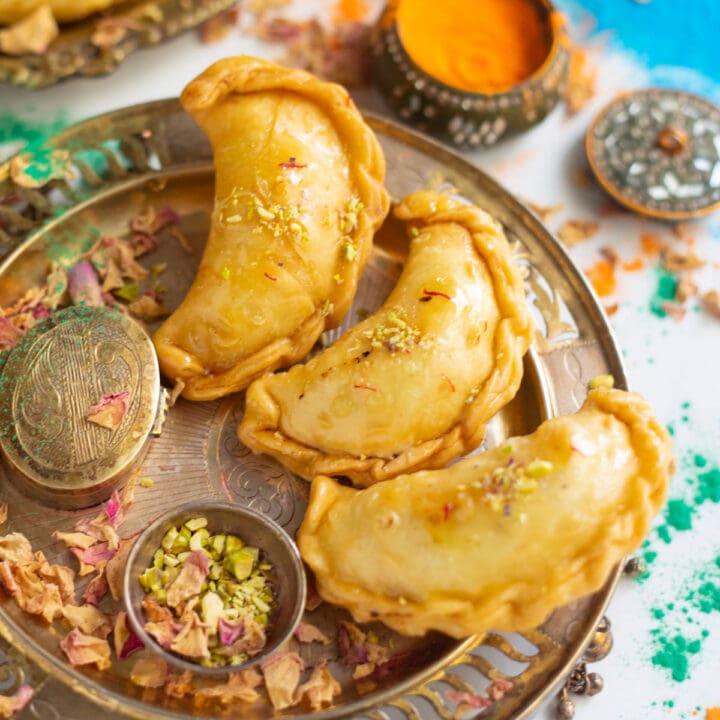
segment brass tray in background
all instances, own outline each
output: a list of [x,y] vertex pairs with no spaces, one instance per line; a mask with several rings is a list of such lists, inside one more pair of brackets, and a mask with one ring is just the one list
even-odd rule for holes
[[[172,240],[164,241],[146,263],[169,263],[167,306],[176,306],[191,283],[207,232],[213,193],[211,150],[202,133],[174,99],[120,110],[70,127],[50,140],[51,147],[66,150],[77,174],[75,181],[58,178],[39,191],[15,186],[10,178],[0,181],[0,243],[15,247],[0,266],[0,307],[12,303],[35,283],[43,283],[50,255],[79,253],[97,232],[125,235],[129,220],[149,201],[157,208],[170,204],[181,216],[181,230],[196,251],[191,256]],[[368,118],[384,149],[388,168],[387,185],[394,199],[425,186],[446,186],[485,208],[503,223],[523,269],[538,329],[519,394],[490,424],[486,446],[497,445],[510,435],[529,433],[546,417],[575,411],[584,399],[589,380],[598,374],[611,373],[620,387],[627,385],[621,359],[604,315],[582,274],[534,215],[486,175],[449,150],[384,120]],[[377,625],[373,629],[408,660],[387,681],[360,695],[348,672],[334,664],[343,688],[334,706],[312,715],[316,718],[451,718],[456,707],[449,690],[482,692],[493,678],[507,678],[514,688],[482,713],[484,717],[500,720],[525,718],[562,683],[592,638],[619,575],[619,566],[600,591],[555,612],[541,627],[522,635],[489,633],[480,644],[475,637],[459,643],[437,633],[418,639],[405,639]],[[267,513],[293,533],[302,519],[309,485],[266,456],[254,455],[238,443],[235,430],[243,405],[236,397],[209,403],[178,402],[169,413],[162,437],[152,440],[141,474],[154,480],[152,488],[139,488],[122,534],[129,535],[172,506],[199,499],[227,499]],[[59,649],[57,635],[25,614],[7,597],[0,595],[0,625],[9,680],[0,684],[0,692],[12,693],[24,672],[37,691],[21,718],[76,720],[96,713],[98,703],[109,720],[127,717],[184,720],[201,712],[187,700],[168,700],[162,692],[138,688],[128,680],[134,657],[102,673],[70,666]],[[50,537],[54,529],[69,530],[80,517],[93,517],[95,509],[73,512],[48,509],[22,496],[7,479],[7,469],[0,465],[0,501],[9,504],[9,520],[4,532],[21,531],[54,562],[75,566],[69,553]],[[397,276],[405,249],[392,233],[381,232],[344,328],[381,303]],[[258,719],[274,715],[265,699],[253,704],[236,705],[215,715]],[[330,635],[342,613],[325,605],[307,617]],[[307,665],[337,652],[334,645],[319,649],[315,644],[299,647]],[[283,712],[282,717],[307,718],[307,710],[299,707]]]
[[[36,89],[48,86],[73,76],[94,76],[110,74],[131,53],[141,47],[153,45],[199,25],[214,15],[234,5],[238,0],[130,0],[116,7],[74,23],[60,26],[60,34],[43,55],[27,54],[16,57],[0,53],[0,81]],[[115,20],[119,26],[125,25],[125,32],[99,47],[93,39],[100,23]]]

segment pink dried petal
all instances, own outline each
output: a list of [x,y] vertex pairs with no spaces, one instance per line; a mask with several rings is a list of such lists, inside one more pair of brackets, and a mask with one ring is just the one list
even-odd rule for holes
[[451,691],[453,690],[447,692],[446,696],[449,701],[458,703],[466,709],[482,709],[488,707],[492,702],[486,697],[473,693],[465,691]]
[[101,542],[86,549],[76,548],[70,548],[71,552],[77,557],[80,562],[80,567],[79,574],[82,576],[89,574],[100,568],[105,566],[110,559],[115,555],[116,551],[110,549],[107,542]]
[[129,391],[123,391],[119,393],[109,393],[102,396],[97,404],[88,409],[85,416],[87,420],[112,431],[119,427],[126,415],[129,407]]
[[23,709],[33,697],[34,691],[32,687],[28,685],[22,685],[13,696],[0,695],[0,718],[8,719],[12,717]]
[[154,235],[142,233],[135,233],[130,239],[130,243],[133,249],[134,256],[139,257],[159,247],[160,243],[159,239]]
[[[122,509],[122,506],[118,490],[115,490],[103,509],[107,520],[115,528]],[[128,393],[124,394],[128,396]]]
[[192,673],[189,671],[184,671],[180,676],[171,676],[167,679],[164,690],[165,694],[169,697],[178,698],[182,698],[193,692],[192,677]]
[[0,350],[11,349],[16,346],[23,333],[4,316],[0,316]]
[[243,632],[245,623],[243,619],[233,620],[228,620],[221,616],[218,623],[218,636],[222,645],[229,646],[233,644]]
[[146,293],[139,298],[129,304],[128,309],[133,316],[144,320],[152,321],[166,316],[170,314],[170,310],[161,303],[152,294]]
[[19,589],[17,584],[13,576],[10,564],[6,561],[0,561],[0,582],[6,590],[11,596],[15,596]]
[[0,561],[6,561],[13,564],[33,561],[34,557],[32,551],[32,547],[29,541],[23,534],[14,532],[0,538]]
[[331,644],[331,639],[327,636],[318,628],[310,623],[300,622],[295,631],[295,636],[299,642],[304,643],[319,642],[323,644]]
[[122,611],[117,614],[114,625],[113,634],[114,647],[117,658],[121,661],[126,659],[132,654],[144,648],[144,644],[138,637],[133,630],[128,620],[126,612]]
[[107,640],[84,634],[78,628],[74,628],[61,642],[60,646],[73,666],[79,666],[95,664],[98,670],[104,670],[110,667],[110,647]]
[[511,681],[500,678],[493,680],[487,690],[488,697],[491,701],[495,702],[503,698],[505,694],[513,689],[513,684]]
[[68,289],[71,301],[75,305],[83,305],[95,307],[102,307],[104,304],[100,285],[98,277],[91,263],[87,261],[81,261],[69,269],[67,274],[68,280]]
[[141,687],[155,688],[164,686],[168,676],[168,668],[167,664],[162,658],[154,657],[145,657],[137,660],[130,673],[130,678],[132,682]]
[[276,710],[282,710],[295,704],[295,694],[299,684],[301,673],[304,667],[303,660],[295,653],[276,653],[262,663],[261,667],[265,680],[266,687],[271,703]]
[[218,654],[230,657],[238,655],[246,654],[252,657],[260,652],[264,647],[267,640],[264,627],[248,617],[244,622],[243,633],[235,639],[233,643],[225,647],[217,649]]
[[329,705],[333,703],[333,698],[341,692],[342,688],[338,681],[334,678],[328,669],[326,660],[322,660],[315,665],[307,681],[298,687],[295,699],[295,702],[299,702],[306,696],[313,711],[318,711],[325,705]]
[[91,605],[84,605],[82,606],[65,606],[62,610],[62,614],[65,619],[73,628],[77,628],[85,634],[105,638],[110,633],[112,626],[107,615]]
[[109,560],[105,569],[105,574],[112,597],[116,600],[123,600],[123,573],[126,563],[128,555],[137,538],[137,534],[135,535],[120,539],[118,548],[111,559]]
[[196,613],[192,612],[190,621],[186,623],[173,642],[169,647],[172,651],[189,658],[195,659],[202,658],[207,658],[211,655],[208,646],[208,626],[202,623]]
[[59,531],[56,531],[52,533],[54,538],[64,543],[69,548],[87,549],[98,542],[98,538],[92,536],[83,532],[73,532],[67,533]]
[[155,215],[155,220],[152,228],[152,232],[155,233],[168,226],[178,224],[181,219],[179,214],[170,206],[164,206],[157,211]]
[[342,622],[338,624],[338,643],[341,663],[349,667],[362,664],[369,662],[368,651],[365,642],[365,635],[356,626],[351,623]]
[[104,570],[101,570],[90,582],[83,593],[82,599],[87,604],[97,606],[99,603],[107,593],[108,589],[108,585]]

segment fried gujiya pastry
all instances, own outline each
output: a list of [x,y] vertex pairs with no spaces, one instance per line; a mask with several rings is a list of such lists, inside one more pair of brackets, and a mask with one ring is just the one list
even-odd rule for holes
[[297,538],[303,559],[314,572],[320,594],[328,602],[347,608],[359,622],[377,620],[406,635],[420,635],[433,628],[458,638],[491,630],[524,631],[541,623],[552,610],[601,587],[616,563],[638,547],[665,498],[672,462],[670,437],[641,396],[619,390],[595,389],[577,413],[547,420],[531,436],[511,438],[505,445],[465,459],[446,469],[408,474],[360,491],[321,476],[313,480],[309,507]]
[[187,85],[181,96],[182,104],[208,136],[215,155],[215,197],[209,237],[196,277],[183,302],[156,332],[153,338],[163,374],[185,384],[183,396],[192,400],[208,400],[242,390],[257,376],[305,357],[323,330],[336,326],[347,312],[371,249],[373,233],[387,214],[388,198],[383,186],[385,163],[379,143],[342,87],[321,81],[305,72],[248,57],[236,57],[218,61]]
[[42,6],[48,5],[55,19],[59,22],[68,22],[80,19],[119,3],[124,0],[1,0],[0,5],[0,24],[14,23],[23,19]]
[[531,340],[531,325],[521,278],[512,258],[510,247],[498,223],[482,210],[439,193],[423,191],[407,196],[394,211],[396,216],[407,223],[411,238],[408,256],[398,283],[380,310],[351,329],[329,348],[305,364],[254,382],[247,391],[245,413],[238,430],[240,440],[252,449],[268,453],[308,480],[318,474],[345,475],[362,487],[416,469],[444,466],[452,459],[477,447],[484,437],[486,422],[516,394],[523,374],[522,358]]

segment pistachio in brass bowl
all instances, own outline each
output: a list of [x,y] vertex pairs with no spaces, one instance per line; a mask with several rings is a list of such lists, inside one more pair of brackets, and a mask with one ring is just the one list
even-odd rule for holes
[[563,95],[567,79],[570,53],[563,17],[548,0],[482,0],[476,3],[449,0],[439,3],[428,0],[390,0],[375,29],[372,64],[376,84],[389,104],[405,122],[448,143],[461,148],[489,147],[505,136],[527,129],[544,119]]
[[131,626],[145,646],[173,665],[203,675],[217,675],[240,670],[260,662],[274,652],[289,639],[303,615],[306,595],[306,579],[299,553],[293,541],[281,527],[265,516],[249,509],[225,503],[188,504],[163,515],[144,530],[130,552],[124,575],[124,599]]

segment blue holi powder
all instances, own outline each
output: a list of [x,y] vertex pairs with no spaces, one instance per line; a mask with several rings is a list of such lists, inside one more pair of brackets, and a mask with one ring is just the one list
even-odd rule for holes
[[[616,43],[629,50],[654,73],[653,78],[657,84],[692,86],[706,85],[704,95],[720,93],[716,84],[720,82],[720,55],[717,42],[717,30],[720,26],[720,3],[715,0],[689,0],[685,3],[674,0],[652,0],[648,2],[637,2],[633,0],[556,0],[556,5],[574,20],[589,16],[595,19],[597,32],[610,31]],[[678,68],[687,68],[694,72],[681,73],[683,83],[673,81]]]

